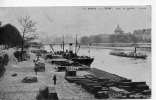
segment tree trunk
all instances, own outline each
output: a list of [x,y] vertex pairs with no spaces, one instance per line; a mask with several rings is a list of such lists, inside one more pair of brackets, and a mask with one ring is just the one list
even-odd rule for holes
[[23,34],[22,38],[23,38],[22,42],[21,55],[21,60],[23,60],[23,56],[24,48],[24,37],[25,31],[24,29]]

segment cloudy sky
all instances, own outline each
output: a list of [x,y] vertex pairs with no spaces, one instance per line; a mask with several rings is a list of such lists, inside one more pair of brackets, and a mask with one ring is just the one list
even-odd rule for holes
[[37,22],[37,26],[39,34],[44,37],[47,36],[61,36],[62,34],[72,36],[76,34],[78,34],[81,36],[85,35],[102,34],[112,34],[117,24],[119,24],[125,32],[131,32],[136,29],[149,28],[151,28],[151,7],[149,6],[132,6],[134,7],[128,6],[126,7],[122,6],[110,7],[106,6],[108,7],[31,7],[19,8],[21,7],[7,8],[1,7],[0,10],[0,21],[2,21],[2,25],[9,23],[15,25],[19,30],[20,28],[19,24],[17,20],[20,16],[31,16],[32,19],[36,22]]

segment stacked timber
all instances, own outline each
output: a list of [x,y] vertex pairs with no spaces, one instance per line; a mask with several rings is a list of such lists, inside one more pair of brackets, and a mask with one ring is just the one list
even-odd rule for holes
[[86,76],[82,76],[70,77],[72,76],[68,77],[70,76],[65,77],[65,78],[67,81],[76,83],[77,85],[81,85],[82,89],[83,88],[90,93],[94,95],[95,98],[100,99],[108,98],[109,97],[108,92],[108,88],[101,85],[98,81],[98,79],[91,75],[84,75]]
[[20,61],[24,61],[30,58],[30,57],[27,53],[26,51],[16,51],[15,53],[14,51],[14,55],[20,63]]
[[75,67],[69,66],[71,67],[66,67],[65,76],[76,76],[76,74],[77,68]]
[[[151,89],[150,91],[148,84],[147,86],[146,82],[133,82],[130,80],[126,79],[115,81],[113,80],[115,79],[111,79],[104,77],[105,78],[95,76],[90,74],[89,75],[79,76],[66,76],[65,79],[70,82],[72,82],[78,85],[79,85],[87,91],[95,96],[95,98],[102,99],[111,97],[112,98],[118,98],[122,99],[127,98],[131,99],[132,98],[142,98],[147,99],[145,98],[150,98],[151,94]],[[117,76],[115,78],[119,77],[120,78],[122,77]]]
[[117,87],[109,87],[109,94],[112,98],[116,98],[125,99],[129,97],[129,92],[123,89],[121,89]]
[[68,71],[66,70],[70,71],[68,70],[74,70],[72,71],[76,70],[75,71],[79,70],[79,67],[69,66],[57,66],[57,68],[56,68],[58,72]]
[[151,95],[151,91],[149,87],[146,83],[147,82],[120,82],[119,84],[118,82],[118,87],[127,91],[133,94],[134,96],[134,94],[138,94],[139,93],[140,94],[140,98],[146,98],[143,96],[150,96]]

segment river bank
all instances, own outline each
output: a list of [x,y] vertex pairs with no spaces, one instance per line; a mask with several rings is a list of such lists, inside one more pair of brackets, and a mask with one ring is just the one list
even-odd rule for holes
[[[6,67],[6,72],[4,73],[4,77],[0,79],[0,99],[5,100],[36,100],[37,94],[38,96],[39,90],[43,87],[53,87],[57,93],[59,100],[96,100],[93,96],[85,91],[80,87],[74,84],[72,84],[68,82],[64,79],[65,73],[66,72],[56,72],[56,65],[52,64],[49,64],[49,63],[45,61],[45,72],[37,72],[37,75],[35,74],[34,69],[34,65],[33,61],[36,57],[35,54],[31,53],[30,54],[30,59],[25,61],[20,62],[16,62],[13,60],[12,59]],[[37,77],[37,82],[29,83],[23,83],[22,80],[26,77]],[[55,86],[52,79],[53,75],[56,75],[57,77],[57,83]],[[80,75],[88,74],[86,72],[78,72],[79,76]]]
[[[84,89],[80,86],[73,83],[69,83],[64,77],[65,77],[65,72],[57,72],[56,67],[58,66],[57,65],[49,63],[48,64],[48,61],[43,62],[45,63],[45,72],[37,72],[37,75],[35,74],[34,69],[34,65],[33,61],[36,57],[37,56],[33,53],[30,53],[30,59],[26,61],[19,62],[15,62],[13,59],[6,67],[6,72],[4,75],[3,79],[1,79],[0,84],[0,90],[1,90],[0,94],[0,98],[6,100],[36,100],[36,97],[41,87],[47,86],[50,87],[54,87],[54,88],[57,93],[59,100],[97,100],[99,99],[95,99],[94,95],[93,95],[89,93]],[[97,76],[98,77],[102,77],[108,79],[112,81],[119,81],[127,79],[121,76],[118,76],[118,74],[113,74],[109,72],[102,70],[98,68],[91,68],[91,70],[89,71],[77,71],[77,76],[82,76],[90,74],[93,74]],[[37,77],[37,79],[38,81],[34,83],[22,83],[22,80],[27,76],[32,76]],[[53,75],[56,75],[57,77],[57,83],[55,86],[52,79]],[[17,74],[17,76],[15,76],[13,75]]]

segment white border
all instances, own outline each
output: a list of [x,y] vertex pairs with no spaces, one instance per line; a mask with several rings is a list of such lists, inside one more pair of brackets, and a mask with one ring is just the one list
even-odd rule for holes
[[156,58],[155,59],[156,52],[155,54],[156,49],[155,45],[156,41],[155,36],[156,32],[155,28],[156,24],[156,14],[153,12],[156,12],[156,0],[150,1],[152,0],[0,0],[0,7],[28,7],[32,6],[34,7],[53,6],[123,6],[135,6],[148,5],[152,5],[152,99],[154,100],[156,99],[155,90],[156,81],[155,81],[154,77],[156,74],[156,73],[153,72],[156,71],[156,61],[154,61]]
[[155,29],[156,23],[156,18],[155,20],[156,16],[156,13],[153,12],[156,12],[156,1],[154,0],[152,2],[152,99],[155,100],[156,98],[156,94],[155,96],[156,90],[156,82],[155,78],[156,74],[155,72],[156,70],[156,66],[155,68],[156,64],[156,61],[154,61],[156,58],[156,51],[155,53],[156,49],[156,44],[155,46],[156,41],[155,37],[156,37],[155,33],[156,31],[156,27]]
[[20,7],[19,6],[23,7],[21,6],[111,6],[109,5],[113,6],[128,5],[151,5],[151,0],[0,0],[0,6],[7,7],[12,6],[12,7],[16,6]]

